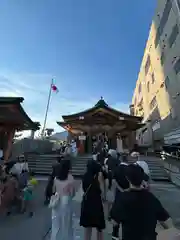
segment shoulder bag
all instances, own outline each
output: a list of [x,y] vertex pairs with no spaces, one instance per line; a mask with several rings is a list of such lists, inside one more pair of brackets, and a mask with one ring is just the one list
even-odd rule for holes
[[[59,193],[56,192],[51,196],[49,204],[49,208],[56,208],[60,200],[60,196]],[[54,180],[54,184],[55,186],[55,182]]]
[[94,181],[97,176],[98,175],[94,175],[92,183],[90,184],[83,195],[83,199],[85,199],[88,193],[92,186]]
[[56,208],[60,200],[60,195],[56,192],[55,194],[51,196],[50,203],[49,204],[49,208]]

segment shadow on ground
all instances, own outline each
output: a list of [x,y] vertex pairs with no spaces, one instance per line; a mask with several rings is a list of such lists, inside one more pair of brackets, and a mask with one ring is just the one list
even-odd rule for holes
[[[16,215],[8,217],[0,217],[0,234],[2,240],[11,240],[15,239],[22,240],[43,240],[43,237],[47,233],[51,226],[51,215],[49,209],[43,205],[44,197],[45,181],[41,181],[39,185],[36,190],[36,202],[34,207],[35,211],[34,217],[30,218],[26,215]],[[171,215],[176,226],[176,227],[180,228],[180,213],[179,209],[180,203],[180,189],[171,184],[167,183],[152,183],[152,190],[161,201],[165,207]],[[80,204],[81,197],[82,191],[79,191],[79,195],[74,202],[74,211],[75,229],[76,235],[78,239],[83,239],[83,231],[79,226]],[[110,234],[112,226],[109,223],[106,230],[105,239],[109,239],[110,235],[106,234],[109,232]],[[44,240],[49,239],[49,233],[48,236]]]

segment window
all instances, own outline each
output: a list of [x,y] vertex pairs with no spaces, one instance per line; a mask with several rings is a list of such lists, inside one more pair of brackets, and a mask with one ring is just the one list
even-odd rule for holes
[[167,0],[164,10],[162,17],[160,21],[160,24],[158,30],[157,28],[157,32],[155,40],[155,46],[156,48],[159,43],[160,38],[163,32],[165,26],[168,20],[170,12],[172,7],[172,3],[171,0]]
[[141,82],[139,85],[138,92],[141,93]]
[[165,55],[164,52],[162,52],[160,62],[161,60],[161,64],[163,67],[165,59]]
[[154,74],[153,72],[151,76],[152,78],[152,84],[154,84],[155,80]]
[[134,105],[136,105],[136,98],[135,96]]
[[180,0],[177,0],[177,4],[179,9],[178,9],[180,12]]
[[150,110],[151,110],[155,107],[157,103],[156,99],[156,95],[152,100],[150,104]]
[[147,86],[147,90],[149,93],[150,87],[150,83],[148,81]]
[[179,33],[179,28],[177,24],[173,27],[173,28],[170,36],[168,40],[169,44],[170,49],[174,43],[175,42],[177,37]]
[[175,119],[177,115],[176,116],[176,112],[174,108],[171,108],[171,112],[170,110],[171,114],[171,118],[174,119]]
[[148,54],[147,60],[145,66],[145,74],[146,76],[148,72],[150,67],[151,62],[150,57]]
[[169,77],[167,76],[165,80],[165,84],[167,90],[168,89],[169,83]]
[[174,69],[176,74],[178,74],[180,71],[180,59],[178,59],[174,65]]
[[79,116],[79,120],[84,120],[84,116]]
[[160,38],[162,33],[160,33],[160,26],[157,30],[155,39],[154,44],[155,44],[155,48],[157,48]]

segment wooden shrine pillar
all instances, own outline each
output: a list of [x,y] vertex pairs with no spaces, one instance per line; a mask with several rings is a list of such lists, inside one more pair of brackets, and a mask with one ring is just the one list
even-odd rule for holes
[[5,146],[3,150],[4,150],[4,161],[8,161],[9,158],[11,154],[13,142],[13,140],[15,132],[15,128],[9,128],[6,133],[6,138],[3,140],[6,141],[5,144]]
[[79,136],[79,152],[80,154],[84,154],[85,152],[84,142],[86,139],[86,137],[82,131],[81,134]]
[[92,134],[89,130],[88,135],[88,153],[92,153],[92,143],[93,145],[92,140]]

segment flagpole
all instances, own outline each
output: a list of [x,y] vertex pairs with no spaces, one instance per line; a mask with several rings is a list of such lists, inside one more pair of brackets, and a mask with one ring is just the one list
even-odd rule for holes
[[46,125],[47,119],[49,108],[51,96],[52,90],[53,80],[52,78],[49,91],[47,105],[45,115],[43,127],[42,132],[41,136],[42,135],[43,138],[44,136]]

